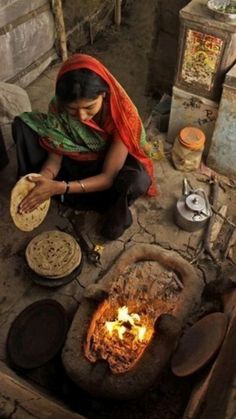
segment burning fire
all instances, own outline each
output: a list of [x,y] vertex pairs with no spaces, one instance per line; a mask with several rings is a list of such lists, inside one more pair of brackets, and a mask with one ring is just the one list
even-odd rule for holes
[[114,300],[112,302],[108,299],[103,301],[95,313],[89,327],[84,349],[86,358],[93,363],[102,358],[107,361],[112,372],[116,374],[127,372],[138,362],[152,338],[154,331],[153,325],[154,323],[154,317],[151,316],[152,310],[144,305],[138,305],[130,302],[129,306],[118,306]]
[[137,313],[133,313],[129,314],[128,311],[128,307],[125,306],[118,308],[117,320],[113,321],[106,321],[105,326],[111,336],[117,332],[119,339],[123,340],[125,332],[133,335],[135,340],[144,341],[147,330],[146,326],[140,324],[141,320],[139,315]]

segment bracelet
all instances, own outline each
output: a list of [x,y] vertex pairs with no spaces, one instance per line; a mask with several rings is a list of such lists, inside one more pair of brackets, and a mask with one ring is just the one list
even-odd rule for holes
[[83,193],[86,193],[86,189],[82,181],[78,180],[78,182],[80,186]]
[[70,186],[69,182],[64,181],[66,184],[66,189],[64,193],[64,194],[68,194],[70,190]]
[[65,181],[62,182],[66,184],[66,189],[64,193],[62,194],[61,195],[61,203],[64,203],[65,199],[65,196],[64,195],[68,194],[70,190],[70,186],[69,182]]

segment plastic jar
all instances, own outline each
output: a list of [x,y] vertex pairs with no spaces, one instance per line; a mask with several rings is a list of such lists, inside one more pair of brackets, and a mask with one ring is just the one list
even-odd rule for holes
[[179,134],[176,138],[172,150],[172,160],[175,168],[181,171],[193,171],[199,168],[201,160],[205,142],[205,135],[202,130],[196,127],[189,126],[182,129]]

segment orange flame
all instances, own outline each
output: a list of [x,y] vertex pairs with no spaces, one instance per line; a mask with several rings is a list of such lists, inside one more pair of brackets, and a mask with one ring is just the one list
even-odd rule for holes
[[124,334],[128,332],[134,336],[135,340],[142,341],[145,339],[147,330],[146,326],[140,324],[141,320],[139,315],[137,313],[133,313],[129,314],[128,311],[128,307],[125,306],[118,308],[117,320],[105,323],[105,326],[110,335],[114,335],[112,334],[117,332],[119,339],[123,340]]

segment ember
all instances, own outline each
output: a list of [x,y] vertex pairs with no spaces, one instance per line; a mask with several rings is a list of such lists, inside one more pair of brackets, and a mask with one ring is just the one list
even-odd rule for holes
[[149,314],[145,307],[135,307],[134,303],[130,309],[126,306],[118,307],[106,299],[98,309],[96,314],[93,319],[90,326],[85,347],[85,356],[93,363],[101,359],[107,360],[109,364],[110,368],[113,373],[123,373],[128,371],[135,365],[142,355],[149,343],[154,333],[154,319],[151,315],[151,309]]

